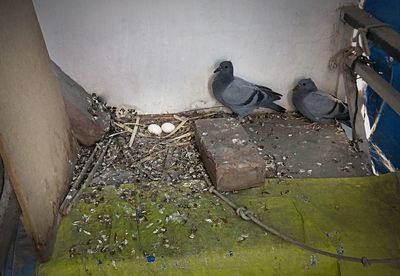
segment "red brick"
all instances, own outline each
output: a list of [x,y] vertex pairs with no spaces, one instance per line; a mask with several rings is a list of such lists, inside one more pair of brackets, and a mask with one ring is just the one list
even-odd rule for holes
[[253,145],[249,142],[249,138],[246,132],[240,125],[238,121],[232,118],[220,118],[218,119],[204,119],[195,121],[195,130],[196,142],[206,169],[215,187],[220,191],[230,191],[244,189],[262,185],[264,181],[265,164],[263,159],[259,156],[258,152]]

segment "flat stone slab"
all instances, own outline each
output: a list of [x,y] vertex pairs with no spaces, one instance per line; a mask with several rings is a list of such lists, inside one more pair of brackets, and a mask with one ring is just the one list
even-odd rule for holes
[[260,186],[264,183],[265,162],[259,155],[253,144],[249,143],[249,137],[238,121],[232,118],[220,118],[216,119],[203,119],[195,121],[195,130],[196,142],[206,169],[208,172],[213,183],[218,190],[223,191],[231,191]]

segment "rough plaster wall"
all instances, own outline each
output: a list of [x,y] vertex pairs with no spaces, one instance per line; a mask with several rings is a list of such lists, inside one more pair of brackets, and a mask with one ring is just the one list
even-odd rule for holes
[[51,248],[54,228],[60,200],[68,188],[72,168],[73,143],[62,97],[56,77],[52,70],[49,58],[31,0],[1,0],[0,6],[0,152],[21,208],[25,228],[34,241],[40,257],[45,260]]
[[[340,38],[337,29],[339,15],[336,10],[339,6],[358,2],[350,0],[203,0],[129,0],[112,1],[102,0],[33,0],[51,57],[69,74],[88,90],[104,96],[112,104],[130,104],[142,111],[152,113],[181,111],[196,107],[211,106],[216,103],[209,92],[208,81],[217,60],[232,59],[236,69],[236,74],[251,81],[266,85],[287,96],[296,79],[306,76],[314,79],[320,87],[332,91],[336,84],[336,75],[329,72],[327,65],[328,59],[339,47]],[[288,101],[286,96],[281,103],[288,107]]]

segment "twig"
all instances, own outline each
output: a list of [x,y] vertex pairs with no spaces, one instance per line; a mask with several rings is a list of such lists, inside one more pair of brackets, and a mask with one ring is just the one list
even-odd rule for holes
[[210,112],[212,113],[203,114],[198,116],[186,118],[187,117],[181,117],[177,115],[174,115],[174,118],[180,121],[186,121],[184,120],[188,121],[195,120],[207,117],[210,117],[219,113],[215,112]]
[[118,135],[123,134],[129,131],[124,131],[126,130],[120,132],[114,133],[108,136],[108,138],[110,138]]
[[170,142],[174,141],[179,140],[186,137],[189,137],[195,133],[191,132],[188,132],[184,134],[177,137],[172,138],[167,141],[172,141]]
[[145,126],[145,124],[135,123],[124,123],[125,126],[130,126],[131,125],[143,127]]
[[79,199],[83,192],[85,188],[89,186],[89,185],[92,180],[95,173],[101,164],[104,157],[107,151],[109,145],[111,141],[111,138],[104,147],[97,161],[88,176],[85,181],[77,191],[76,190],[74,194],[71,199],[71,200],[68,205],[67,205],[62,209],[60,209],[60,213],[63,215],[68,215],[71,210],[76,203]]
[[186,118],[178,116],[179,115],[173,115],[173,117],[177,120],[182,121],[180,122],[187,120]]
[[135,137],[137,133],[140,119],[139,115],[138,117],[137,115],[135,125],[133,130],[132,133],[129,143],[129,147],[132,147],[132,145],[134,141]]
[[166,149],[163,149],[154,153],[155,154],[150,154],[145,157],[139,161],[139,164],[141,164],[145,162],[150,160],[159,154],[164,152],[168,150],[168,148],[164,148]]
[[[72,185],[70,189],[74,190],[78,187],[82,180],[88,169],[91,165],[94,159],[95,154],[99,147],[97,144],[96,146],[91,154],[89,158],[82,169],[79,175]],[[68,205],[71,200],[71,197],[67,196],[70,194],[68,192],[68,194],[65,198],[60,206],[60,210],[62,210]]]
[[117,123],[114,124],[128,132],[132,133],[133,131],[133,129],[123,124]]

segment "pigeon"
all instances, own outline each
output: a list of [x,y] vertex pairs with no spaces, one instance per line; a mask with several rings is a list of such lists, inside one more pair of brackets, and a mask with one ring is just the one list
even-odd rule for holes
[[273,91],[269,88],[264,86],[254,84],[240,78],[234,76],[233,71],[233,65],[231,61],[223,61],[213,73],[217,73],[212,83],[212,87],[213,93],[216,99],[225,106],[229,108],[232,112],[242,118],[246,116],[258,107],[268,108],[280,112],[286,111],[286,109],[274,103],[274,101],[280,100],[282,95]]
[[300,80],[293,90],[292,101],[298,112],[311,121],[319,123],[331,123],[338,121],[350,127],[350,119],[347,104],[326,92],[320,91],[312,80],[309,78]]

